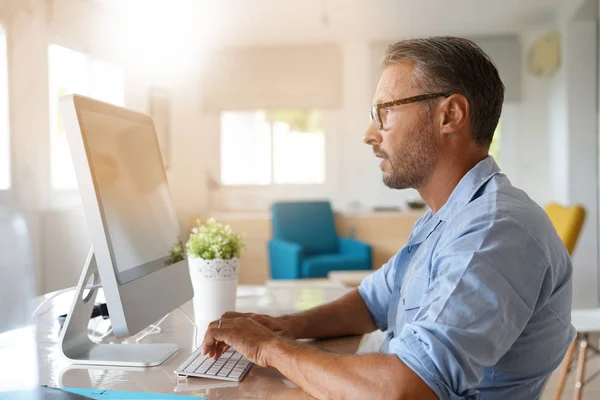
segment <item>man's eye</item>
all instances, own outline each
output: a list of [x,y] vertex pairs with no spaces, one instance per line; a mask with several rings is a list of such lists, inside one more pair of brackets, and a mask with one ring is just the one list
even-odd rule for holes
[[390,114],[392,111],[392,109],[390,108],[386,108],[385,110],[386,114]]

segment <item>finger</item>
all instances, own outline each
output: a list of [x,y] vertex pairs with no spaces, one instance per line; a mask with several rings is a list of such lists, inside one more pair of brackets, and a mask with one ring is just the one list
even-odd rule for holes
[[230,311],[224,313],[221,318],[223,319],[227,319],[238,318],[243,316],[247,314],[246,313],[242,313]]
[[229,318],[225,320],[221,320],[221,326],[219,329],[218,325],[211,323],[207,329],[203,343],[203,351],[206,351],[205,355],[212,357],[216,354],[219,342],[224,342],[224,344],[228,344],[228,337],[227,332],[229,332],[229,327],[233,324]]
[[248,318],[255,321],[260,323],[263,324],[268,320],[265,315],[257,314],[252,314],[246,317],[247,318]]
[[218,321],[215,321],[210,323],[205,334],[204,339],[202,343],[202,354],[207,355],[211,354],[214,349],[215,344],[217,340],[215,338],[213,334],[218,325]]
[[210,356],[213,360],[217,360],[218,358],[218,342],[214,347],[214,351],[212,352]]
[[219,352],[219,348],[220,342],[216,342],[213,346],[210,353],[209,357],[210,357],[216,360],[220,356]]
[[212,353],[214,352],[215,347],[214,343],[212,344],[206,342],[208,341],[206,341],[202,343],[202,352],[201,350],[202,355],[204,355],[208,357],[212,357]]
[[222,342],[217,342],[215,346],[214,345],[215,350],[213,356],[212,354],[212,358],[216,360],[217,359],[220,357],[222,345]]
[[227,319],[222,321],[221,327],[212,325],[207,331],[206,338],[208,346],[206,356],[217,359],[219,357],[233,345],[232,341],[235,341],[238,336],[239,330],[235,327],[240,323],[240,319]]
[[227,346],[226,343],[222,342],[218,342],[216,349],[215,359],[216,359],[220,358],[225,351],[225,346]]

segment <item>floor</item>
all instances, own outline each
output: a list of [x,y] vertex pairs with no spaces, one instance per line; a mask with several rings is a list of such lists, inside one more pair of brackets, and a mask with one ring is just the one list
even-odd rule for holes
[[[586,364],[585,378],[582,399],[595,400],[600,399],[600,356],[591,352],[588,353],[588,361]],[[553,374],[549,381],[542,397],[542,400],[553,400],[555,390],[559,377],[559,369],[553,373]],[[573,399],[574,383],[575,363],[573,365],[567,379],[562,399]]]

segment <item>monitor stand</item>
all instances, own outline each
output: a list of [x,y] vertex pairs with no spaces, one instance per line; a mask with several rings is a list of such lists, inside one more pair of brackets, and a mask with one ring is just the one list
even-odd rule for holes
[[89,278],[93,276],[93,284],[99,283],[98,269],[93,250],[91,248],[77,286],[73,302],[60,335],[60,346],[62,354],[71,361],[77,364],[104,365],[109,366],[147,367],[160,365],[173,354],[177,351],[177,346],[173,344],[98,344],[89,339],[88,332],[88,327],[98,289],[88,289],[87,296],[83,298]]

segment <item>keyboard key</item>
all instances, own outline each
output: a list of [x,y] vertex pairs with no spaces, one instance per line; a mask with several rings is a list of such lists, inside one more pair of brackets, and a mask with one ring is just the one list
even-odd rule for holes
[[234,366],[235,365],[227,365],[222,368],[223,369],[219,372],[220,377],[221,376],[220,374],[226,374],[223,376],[227,376],[232,370]]
[[196,355],[194,354],[193,354],[181,364],[180,369],[185,369],[196,359]]
[[180,375],[195,376],[216,379],[221,379],[239,381],[241,376],[247,371],[251,363],[240,354],[231,348],[222,354],[220,358],[216,361],[201,354],[201,349],[198,348],[174,371]]
[[206,373],[207,370],[213,365],[211,361],[210,363],[210,360],[206,360],[193,372],[200,373]]
[[190,364],[186,370],[194,371],[199,366],[201,365],[204,360],[202,358],[198,358]]

